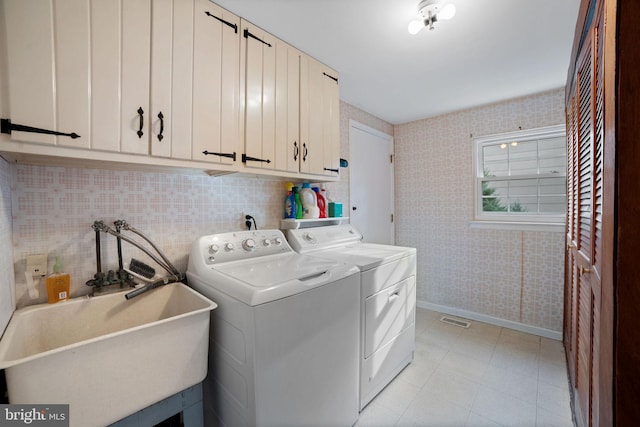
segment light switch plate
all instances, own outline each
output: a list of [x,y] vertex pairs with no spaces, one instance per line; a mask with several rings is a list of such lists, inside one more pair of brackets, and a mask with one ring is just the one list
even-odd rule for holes
[[48,254],[35,254],[33,255],[28,255],[26,258],[26,272],[31,274],[34,277],[44,277],[47,273],[47,262]]

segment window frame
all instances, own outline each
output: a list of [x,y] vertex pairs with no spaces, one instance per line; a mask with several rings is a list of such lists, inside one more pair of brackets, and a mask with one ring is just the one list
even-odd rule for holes
[[[561,214],[516,214],[509,212],[483,212],[483,196],[482,183],[486,180],[484,174],[484,165],[482,153],[483,148],[490,145],[509,143],[515,140],[521,142],[562,137],[566,142],[566,124],[558,125],[517,131],[474,138],[473,143],[474,208],[474,218],[470,225],[475,228],[487,228],[533,230],[542,229],[546,231],[564,231],[566,218],[566,211]],[[565,159],[565,168],[557,173],[498,177],[498,180],[511,181],[526,179],[534,179],[552,177],[565,177],[565,201],[567,196],[566,191],[566,180],[567,172]]]

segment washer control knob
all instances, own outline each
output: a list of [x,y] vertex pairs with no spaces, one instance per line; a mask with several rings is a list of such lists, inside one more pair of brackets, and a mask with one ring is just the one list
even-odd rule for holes
[[252,239],[247,239],[242,242],[242,244],[243,248],[247,251],[252,251],[256,249],[256,242]]
[[233,251],[234,249],[235,248],[233,243],[226,243],[225,246],[225,250],[229,252]]
[[306,232],[303,237],[306,241],[311,242],[313,242],[315,239],[314,235],[310,232]]
[[277,237],[273,240],[276,245],[281,245],[282,243],[282,239],[279,237]]
[[209,248],[210,252],[214,253],[214,254],[218,252],[220,248],[219,247],[218,245],[214,244],[213,244],[209,246]]
[[263,246],[268,247],[271,245],[271,241],[268,239],[264,239],[263,242]]

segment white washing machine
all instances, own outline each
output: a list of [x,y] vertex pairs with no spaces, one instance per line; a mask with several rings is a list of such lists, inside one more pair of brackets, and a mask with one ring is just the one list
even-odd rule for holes
[[219,306],[211,316],[209,360],[209,371],[204,383],[205,425],[240,426],[352,426],[358,419],[359,311],[360,292],[358,269],[338,262],[299,254],[293,251],[280,230],[259,230],[210,235],[199,238],[192,244],[187,273],[188,285],[215,301]]
[[292,247],[299,253],[357,266],[360,271],[361,283],[360,324],[361,333],[360,344],[360,390],[359,404],[361,410],[400,372],[412,361],[415,346],[416,268],[416,248],[364,243],[361,235],[351,224],[341,224],[319,227],[292,229],[287,230],[287,237]]

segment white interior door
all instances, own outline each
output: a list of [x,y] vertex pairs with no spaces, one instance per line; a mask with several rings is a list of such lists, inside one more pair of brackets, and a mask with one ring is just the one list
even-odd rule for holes
[[394,226],[393,222],[394,202],[393,138],[391,136],[351,120],[349,134],[350,154],[349,158],[350,188],[350,201],[349,212],[344,214],[350,216],[350,223],[365,236],[363,241],[370,243],[389,244],[394,244]]

